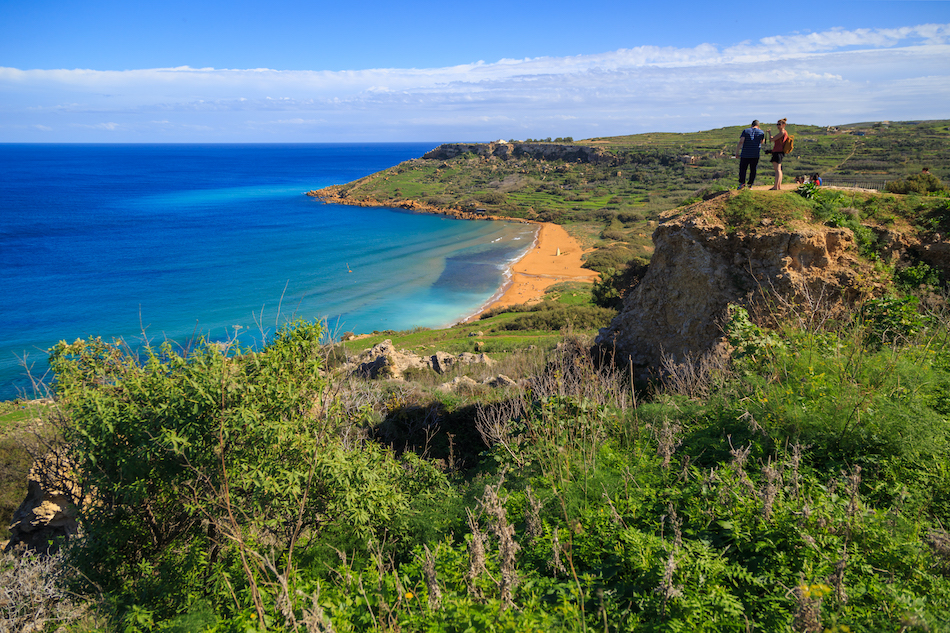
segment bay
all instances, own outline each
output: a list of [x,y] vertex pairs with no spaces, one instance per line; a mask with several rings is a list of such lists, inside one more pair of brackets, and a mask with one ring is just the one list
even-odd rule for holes
[[0,400],[33,393],[22,364],[37,378],[46,373],[46,350],[57,341],[91,337],[122,338],[134,346],[169,339],[181,342],[198,335],[221,341],[238,332],[258,341],[291,318],[325,319],[332,333],[446,326],[478,310],[502,287],[509,264],[530,248],[535,228],[517,223],[468,221],[381,208],[329,205],[304,195],[306,190],[347,182],[424,154],[436,143],[386,144],[214,145],[0,145]]

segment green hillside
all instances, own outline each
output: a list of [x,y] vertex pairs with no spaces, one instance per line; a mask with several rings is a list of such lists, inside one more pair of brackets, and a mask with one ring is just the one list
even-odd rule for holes
[[[743,125],[685,134],[660,133],[588,139],[571,144],[604,148],[611,160],[595,163],[536,160],[528,157],[487,159],[470,153],[447,160],[414,159],[362,179],[321,190],[323,195],[344,195],[347,201],[369,200],[397,206],[409,199],[439,208],[472,211],[479,208],[495,216],[541,220],[562,224],[586,247],[619,249],[609,256],[613,267],[620,267],[632,257],[650,258],[650,237],[659,213],[717,191],[736,187],[738,180],[738,161],[732,157]],[[826,184],[881,189],[887,184],[919,173],[926,166],[937,179],[950,182],[950,120],[918,122],[861,123],[827,128],[789,124],[789,130],[796,138],[796,149],[783,163],[786,185],[797,176],[821,173]],[[760,165],[758,183],[772,183],[772,171],[765,157]],[[606,267],[590,266],[603,273]]]

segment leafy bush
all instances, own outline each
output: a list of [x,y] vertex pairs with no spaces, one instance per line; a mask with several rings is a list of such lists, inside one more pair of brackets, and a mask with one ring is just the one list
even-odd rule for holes
[[633,257],[620,269],[609,268],[601,273],[601,278],[594,283],[592,297],[595,304],[604,308],[611,308],[617,310],[621,307],[624,297],[642,280],[648,269],[649,261],[641,257]]
[[0,438],[0,539],[9,538],[9,531],[8,527],[12,522],[13,513],[22,502],[25,494],[25,483],[32,464],[32,456],[24,445],[24,439],[11,435]]
[[916,264],[896,269],[894,273],[895,282],[900,286],[907,289],[916,289],[922,286],[936,287],[941,284],[941,278],[940,271],[930,266],[924,262],[919,262]]
[[617,214],[617,219],[625,225],[628,225],[643,221],[645,218],[645,214],[641,212],[632,212],[628,211],[626,212],[621,212]]
[[806,183],[799,186],[795,191],[801,196],[806,199],[813,199],[820,188],[817,184],[813,183]]
[[274,578],[263,553],[292,549],[297,538],[322,534],[365,541],[385,526],[398,523],[409,508],[409,493],[416,489],[394,456],[376,445],[352,445],[342,420],[337,419],[321,371],[321,325],[299,321],[280,329],[273,342],[260,351],[224,349],[206,342],[183,354],[168,345],[144,351],[142,358],[122,346],[97,339],[58,344],[49,360],[56,374],[55,389],[65,415],[63,433],[86,490],[94,490],[96,502],[82,507],[84,535],[72,554],[82,580],[114,592],[121,610],[145,602],[154,616],[166,617],[206,593],[209,583],[239,583],[254,597]]
[[896,297],[889,296],[878,299],[869,300],[863,305],[861,313],[867,332],[869,342],[874,345],[890,344],[898,340],[905,339],[914,335],[921,331],[925,325],[924,317],[918,312],[919,299],[914,296]]
[[728,305],[728,317],[725,330],[730,345],[734,348],[733,357],[737,359],[749,358],[753,361],[763,358],[771,358],[775,351],[786,348],[784,342],[773,332],[769,332],[752,323],[747,310],[741,306]]
[[625,246],[618,244],[614,244],[603,248],[599,249],[587,255],[583,267],[602,273],[606,272],[610,269],[619,270],[623,269],[633,256],[633,252]]
[[496,205],[505,202],[505,195],[500,192],[489,192],[477,194],[475,196],[479,201],[483,203]]
[[925,194],[943,191],[946,189],[940,179],[934,175],[929,173],[921,173],[912,175],[900,180],[891,181],[886,184],[886,189],[889,193],[906,194],[914,193],[921,194]]
[[600,238],[605,240],[620,241],[626,241],[628,238],[626,234],[623,231],[615,229],[606,229],[601,232]]

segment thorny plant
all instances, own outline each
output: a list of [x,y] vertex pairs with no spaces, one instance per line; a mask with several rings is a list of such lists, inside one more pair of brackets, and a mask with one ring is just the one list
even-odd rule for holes
[[661,460],[661,464],[664,469],[669,468],[673,454],[681,441],[678,436],[682,429],[680,425],[671,422],[664,418],[662,425],[655,432],[657,447],[657,454]]
[[601,405],[608,405],[625,412],[631,405],[628,385],[624,381],[623,370],[605,362],[598,365],[589,341],[567,331],[564,336],[564,340],[558,345],[545,371],[534,376],[529,383],[529,390],[536,399],[545,399],[555,396],[563,398],[568,397]]
[[42,623],[67,622],[81,616],[81,607],[73,602],[61,582],[64,566],[62,554],[48,555],[37,555],[28,553],[20,556],[4,555],[0,559],[0,633],[17,633],[27,630],[28,626]]
[[730,376],[730,356],[724,348],[716,347],[696,357],[689,352],[683,361],[678,363],[671,354],[663,354],[661,362],[661,373],[660,384],[663,392],[674,395],[680,395],[693,399],[705,399]]
[[477,518],[467,507],[466,512],[471,539],[468,544],[468,569],[465,575],[464,580],[469,593],[477,598],[483,598],[482,593],[476,582],[481,575],[487,573],[486,562],[485,542],[486,536],[481,530]]
[[479,402],[476,408],[475,426],[484,444],[490,447],[497,445],[501,445],[518,466],[523,464],[523,457],[521,453],[522,438],[517,433],[516,426],[524,411],[525,403],[521,397],[485,405]]

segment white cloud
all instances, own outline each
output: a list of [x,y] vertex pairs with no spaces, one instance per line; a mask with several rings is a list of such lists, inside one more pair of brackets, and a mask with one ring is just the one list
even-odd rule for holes
[[839,123],[862,118],[943,118],[950,93],[950,24],[930,24],[888,29],[834,29],[818,33],[779,35],[723,47],[707,43],[690,48],[644,46],[592,55],[511,59],[426,69],[374,69],[343,71],[283,71],[268,69],[163,68],[122,71],[0,69],[0,89],[6,96],[0,111],[0,123],[6,131],[23,122],[37,130],[66,122],[73,130],[106,131],[146,141],[151,130],[164,139],[180,132],[182,140],[254,140],[254,135],[311,132],[320,136],[304,140],[402,140],[474,134],[489,138],[525,130],[532,135],[566,134],[579,138],[589,134],[626,133],[655,129],[658,124],[694,130],[690,120],[702,116],[706,125],[724,125],[754,117],[787,116],[792,122]]
[[120,124],[112,122],[102,122],[94,124],[72,123],[71,126],[73,127],[99,130],[114,131],[122,129],[124,127]]

